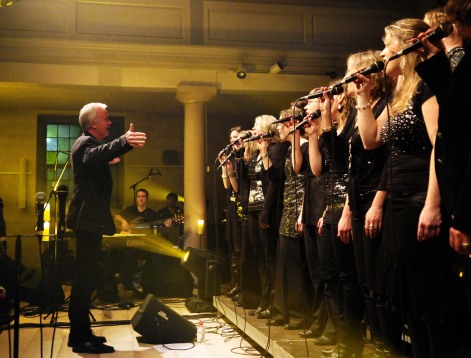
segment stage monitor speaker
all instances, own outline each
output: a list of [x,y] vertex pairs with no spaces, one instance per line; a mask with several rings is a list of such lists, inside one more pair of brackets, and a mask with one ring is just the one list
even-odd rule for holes
[[131,319],[131,323],[134,330],[143,337],[139,340],[145,343],[156,344],[181,343],[192,343],[196,335],[196,328],[195,324],[189,321],[167,306],[151,294],[149,294]]

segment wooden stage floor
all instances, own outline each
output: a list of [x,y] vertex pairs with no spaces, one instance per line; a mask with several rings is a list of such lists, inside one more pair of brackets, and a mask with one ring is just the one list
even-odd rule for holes
[[[203,358],[209,357],[230,358],[244,356],[256,357],[297,358],[321,357],[323,349],[330,348],[316,346],[312,339],[303,339],[299,337],[298,330],[286,330],[280,326],[268,327],[265,321],[247,315],[247,311],[235,305],[233,301],[224,296],[213,297],[213,305],[217,308],[217,313],[193,314],[187,310],[184,298],[162,299],[164,304],[197,325],[201,320],[206,328],[206,341],[202,343],[191,343],[156,345],[142,343],[138,341],[139,334],[133,330],[130,321],[135,314],[142,300],[133,299],[134,307],[127,309],[119,309],[115,303],[104,309],[98,305],[91,312],[97,321],[93,326],[94,333],[107,337],[108,344],[114,347],[117,352],[102,356],[123,358],[134,357]],[[50,318],[43,318],[42,343],[41,348],[41,331],[39,327],[39,315],[29,317],[20,315],[19,344],[19,357],[25,358],[46,357],[97,357],[97,355],[75,354],[67,345],[68,334],[69,330],[67,312],[59,310],[57,328],[51,327]],[[12,357],[14,334],[12,321],[10,331],[4,328],[0,335],[0,358]],[[366,343],[363,357],[368,358],[375,356],[372,344]]]
[[[315,345],[312,338],[305,339],[299,337],[298,330],[286,330],[281,326],[266,326],[266,319],[258,319],[252,316],[248,316],[248,311],[240,307],[235,305],[233,301],[228,298],[223,296],[214,297],[213,304],[218,310],[220,314],[237,326],[243,334],[248,336],[271,355],[276,358],[307,358],[322,357],[322,349],[335,348],[333,347],[322,347]],[[363,356],[365,358],[373,358],[375,352],[371,343],[366,343]]]
[[[248,354],[252,357],[262,357],[263,353],[258,352],[249,338],[244,339],[230,322],[221,317],[216,313],[191,314],[186,307],[184,298],[169,299],[165,298],[162,302],[181,316],[196,324],[202,321],[205,327],[206,333],[205,343],[188,343],[157,345],[142,343],[138,341],[139,334],[133,330],[130,320],[135,314],[142,300],[133,299],[135,306],[128,309],[120,309],[116,304],[108,305],[106,309],[92,308],[91,312],[96,320],[92,327],[96,335],[106,336],[109,345],[113,346],[116,351],[111,354],[102,355],[80,354],[73,353],[71,348],[67,346],[69,327],[67,311],[59,310],[56,329],[50,323],[50,318],[43,314],[42,327],[42,334],[39,325],[39,314],[26,317],[23,313],[20,317],[19,340],[19,358],[33,358],[48,357],[57,358],[80,357],[113,357],[126,358],[130,357],[145,358],[161,357],[170,358],[233,358]],[[14,357],[14,322],[11,322],[10,329],[2,325],[0,332],[0,358]]]

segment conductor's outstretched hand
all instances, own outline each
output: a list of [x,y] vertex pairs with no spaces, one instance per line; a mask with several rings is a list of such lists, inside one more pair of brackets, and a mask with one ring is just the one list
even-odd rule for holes
[[132,123],[131,122],[129,130],[126,132],[125,137],[128,144],[134,147],[143,147],[146,141],[146,134],[143,132],[135,132],[134,129],[134,124]]

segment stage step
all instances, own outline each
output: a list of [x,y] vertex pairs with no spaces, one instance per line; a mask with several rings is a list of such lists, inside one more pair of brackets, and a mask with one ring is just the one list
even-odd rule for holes
[[[223,296],[215,296],[213,299],[213,304],[221,315],[225,317],[229,320],[243,332],[275,358],[307,358],[322,357],[322,349],[330,349],[335,347],[329,346],[322,347],[315,345],[312,338],[306,339],[300,338],[298,332],[301,330],[285,330],[283,326],[266,326],[266,319],[258,319],[252,316],[248,316],[248,310],[236,305],[230,298]],[[374,350],[372,344],[368,342],[365,346],[363,354],[363,358],[374,357]]]

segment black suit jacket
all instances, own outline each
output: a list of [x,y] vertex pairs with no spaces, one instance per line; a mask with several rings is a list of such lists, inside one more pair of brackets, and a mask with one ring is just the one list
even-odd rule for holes
[[435,146],[435,162],[437,177],[443,202],[447,211],[453,217],[452,226],[462,232],[471,233],[471,96],[469,88],[471,84],[471,46],[467,45],[466,53],[453,73],[451,71],[449,60],[443,52],[418,65],[416,70],[431,90],[436,94],[439,105],[439,126]]
[[69,207],[67,218],[67,226],[72,229],[98,234],[114,235],[116,229],[110,209],[111,195],[113,182],[109,162],[113,159],[133,149],[126,141],[124,135],[108,143],[100,145],[90,133],[85,132],[76,141],[73,146],[71,153],[71,160],[74,176],[74,184],[73,195]]

